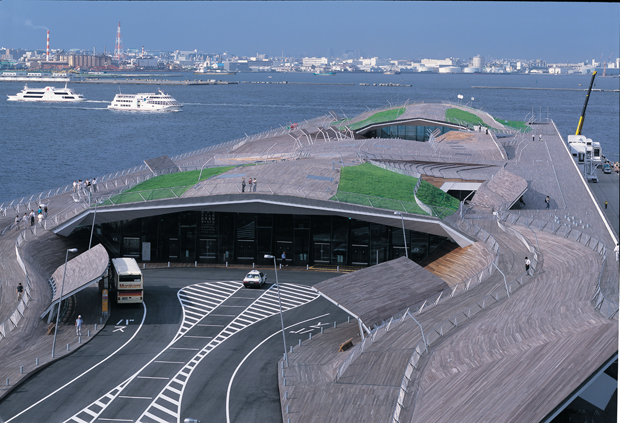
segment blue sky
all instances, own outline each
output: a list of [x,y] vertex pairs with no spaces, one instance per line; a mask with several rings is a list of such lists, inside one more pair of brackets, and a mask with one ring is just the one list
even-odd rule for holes
[[124,47],[157,50],[197,50],[212,53],[227,52],[240,55],[266,54],[270,56],[291,55],[325,56],[331,47],[337,55],[346,50],[361,50],[367,58],[373,56],[408,59],[457,57],[465,59],[479,54],[487,58],[543,59],[549,62],[574,62],[619,56],[620,39],[620,3],[466,2],[348,1],[344,2],[280,1],[231,2],[221,1],[160,2],[140,1],[45,1],[1,0],[0,5],[0,47],[23,48],[45,48],[46,28],[50,28],[51,48],[96,48],[97,52],[113,50],[117,25],[120,20]]

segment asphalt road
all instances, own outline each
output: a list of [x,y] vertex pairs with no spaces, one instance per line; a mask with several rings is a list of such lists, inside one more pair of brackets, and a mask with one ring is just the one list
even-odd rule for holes
[[[145,305],[114,306],[107,326],[93,340],[69,356],[45,368],[18,387],[0,403],[0,422],[85,422],[106,421],[181,422],[187,417],[206,422],[282,421],[277,382],[277,363],[284,351],[274,274],[267,270],[268,281],[261,289],[245,289],[241,283],[246,271],[235,269],[190,269],[145,270]],[[347,314],[319,296],[308,287],[337,274],[283,271],[278,271],[287,345],[295,345],[320,331],[320,327],[347,320]]]

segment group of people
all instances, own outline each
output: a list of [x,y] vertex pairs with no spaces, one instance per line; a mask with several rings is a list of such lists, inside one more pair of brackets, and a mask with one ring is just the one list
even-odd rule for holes
[[22,228],[25,229],[29,226],[35,226],[35,217],[37,223],[42,224],[43,220],[47,218],[48,208],[46,204],[40,204],[36,213],[32,208],[30,213],[25,212],[22,218],[19,217],[19,215],[16,215],[15,220],[15,229],[19,231],[20,225],[20,221],[22,224]]
[[[257,188],[257,179],[255,178],[248,178],[248,184],[247,182],[248,188],[248,192],[256,192]],[[241,192],[245,192],[246,184],[246,182],[245,178],[242,178],[241,188]]]
[[81,179],[76,181],[75,179],[73,182],[73,189],[74,193],[87,195],[89,191],[93,193],[98,191],[97,182],[96,178],[92,178],[92,180],[87,179],[83,181]]

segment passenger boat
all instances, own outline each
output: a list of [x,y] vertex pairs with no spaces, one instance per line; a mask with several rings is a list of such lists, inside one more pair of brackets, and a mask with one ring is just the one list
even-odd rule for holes
[[236,75],[237,71],[229,71],[218,69],[206,68],[202,68],[194,72],[195,75]]
[[182,106],[182,105],[171,96],[159,90],[159,94],[155,93],[124,94],[120,93],[116,95],[112,102],[107,109],[131,111],[180,111]]
[[71,89],[66,86],[63,88],[57,88],[49,86],[44,88],[29,88],[26,84],[23,90],[15,95],[12,96],[8,95],[7,101],[31,101],[54,102],[69,102],[84,101],[85,99],[82,94],[77,94]]

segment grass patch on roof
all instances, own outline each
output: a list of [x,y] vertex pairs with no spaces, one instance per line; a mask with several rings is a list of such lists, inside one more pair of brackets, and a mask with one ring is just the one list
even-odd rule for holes
[[103,203],[105,205],[129,203],[179,197],[198,182],[199,176],[201,181],[220,174],[235,168],[237,166],[226,166],[224,167],[204,168],[201,175],[199,170],[175,173],[157,176],[139,184],[122,193],[112,197]]
[[[339,201],[401,211],[405,208],[406,212],[427,215],[417,204],[413,192],[418,179],[408,175],[404,175],[380,168],[369,163],[342,168],[337,194],[331,199]],[[428,206],[439,207],[454,211],[458,210],[459,204],[458,200],[425,181],[422,181],[418,193],[418,199]]]
[[[492,127],[483,122],[480,117],[473,113],[456,108],[450,108],[446,110],[446,120],[450,122],[456,123],[457,121],[463,123],[468,124],[469,127],[480,125],[487,128],[492,129]],[[494,118],[498,123],[517,130],[521,132],[530,132],[532,128],[522,121],[511,121]]]
[[332,124],[339,130],[345,130],[345,126],[347,126],[352,130],[357,130],[372,124],[379,123],[394,121],[406,111],[406,107],[401,107],[397,108],[391,109],[378,112],[367,118],[361,121],[350,123],[352,121],[349,119],[345,119],[339,122]]

